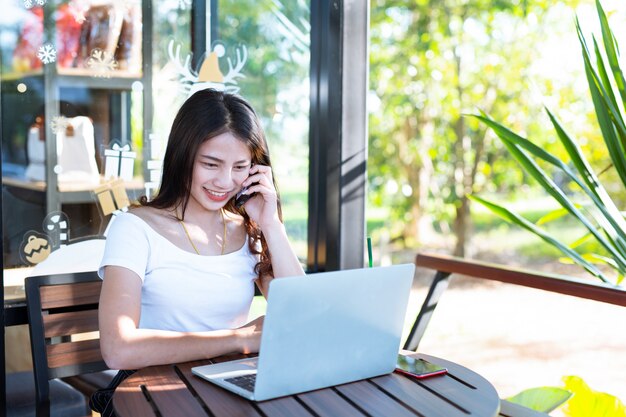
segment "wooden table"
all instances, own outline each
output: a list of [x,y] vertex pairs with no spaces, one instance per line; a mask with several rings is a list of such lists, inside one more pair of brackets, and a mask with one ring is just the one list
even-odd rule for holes
[[500,402],[497,392],[489,382],[474,372],[457,364],[436,357],[404,351],[404,353],[423,358],[448,368],[447,375],[418,380],[395,373],[384,376],[262,402],[249,401],[193,375],[190,369],[195,366],[232,359],[234,357],[144,368],[130,377],[119,386],[113,398],[114,409],[119,417],[152,416],[161,417],[230,416],[317,416],[321,417],[362,416],[400,417],[404,416],[441,417],[471,416],[494,417],[498,415]]

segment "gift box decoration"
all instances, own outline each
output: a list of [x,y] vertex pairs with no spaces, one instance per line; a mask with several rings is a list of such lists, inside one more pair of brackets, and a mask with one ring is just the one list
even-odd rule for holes
[[113,213],[119,210],[124,212],[130,205],[130,201],[123,183],[122,179],[118,177],[118,179],[107,182],[94,189],[94,193],[102,212],[105,216]]
[[104,175],[105,179],[114,178],[120,178],[126,181],[131,181],[133,177],[133,173],[134,161],[136,157],[136,152],[132,152],[128,144],[121,146],[117,143],[113,143],[111,149],[104,150],[105,160],[105,171]]

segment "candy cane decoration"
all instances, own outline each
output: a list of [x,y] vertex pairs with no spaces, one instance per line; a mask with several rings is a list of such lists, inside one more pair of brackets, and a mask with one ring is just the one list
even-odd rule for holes
[[43,222],[43,228],[50,237],[53,244],[53,249],[55,250],[62,246],[69,244],[69,218],[65,213],[58,211],[56,212],[52,212],[47,215]]

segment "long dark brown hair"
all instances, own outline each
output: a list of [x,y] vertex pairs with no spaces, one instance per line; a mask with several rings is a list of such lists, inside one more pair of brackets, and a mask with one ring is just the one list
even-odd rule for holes
[[[158,193],[154,199],[148,202],[145,197],[140,200],[141,205],[162,209],[181,209],[183,217],[190,197],[193,169],[198,149],[204,142],[224,133],[228,132],[247,145],[252,155],[252,163],[271,167],[269,152],[265,136],[258,117],[251,105],[239,96],[210,89],[206,89],[197,92],[187,99],[179,110],[174,120],[168,141],[163,163],[163,172],[161,185]],[[248,236],[248,245],[251,252],[260,255],[260,260],[255,267],[255,272],[259,278],[272,274],[271,257],[266,241],[260,228],[248,215],[243,208],[236,208],[232,198],[223,209],[243,216],[244,226]],[[282,222],[282,214],[280,197],[278,194],[278,215]],[[260,241],[261,251],[257,249]],[[279,192],[274,179],[274,186]]]

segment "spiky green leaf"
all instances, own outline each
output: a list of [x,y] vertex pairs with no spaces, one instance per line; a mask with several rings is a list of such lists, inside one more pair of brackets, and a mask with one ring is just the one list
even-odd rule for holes
[[[622,233],[625,231],[607,230],[598,230],[592,223],[575,205],[556,184],[520,147],[523,143],[525,149],[531,149],[533,154],[543,156],[543,158],[553,160],[558,165],[565,165],[556,158],[540,148],[484,115],[482,116],[477,115],[475,116],[492,128],[500,139],[502,139],[505,146],[526,172],[532,176],[558,203],[570,213],[577,218],[608,252],[613,256],[620,265],[623,270],[626,270],[626,254],[617,249],[614,242],[618,239],[617,233]],[[616,237],[612,237],[610,243],[604,236],[605,232]]]
[[590,273],[605,282],[610,282],[599,269],[584,259],[576,252],[571,249],[523,217],[503,207],[475,195],[468,195],[468,198],[484,206],[495,214],[513,224],[515,224],[535,234],[543,240],[559,250]]
[[619,50],[617,41],[611,29],[606,15],[602,7],[600,2],[596,0],[596,6],[600,22],[603,41],[605,48],[605,52],[619,92],[621,96],[624,105],[626,108],[626,82],[625,80],[619,64]]

